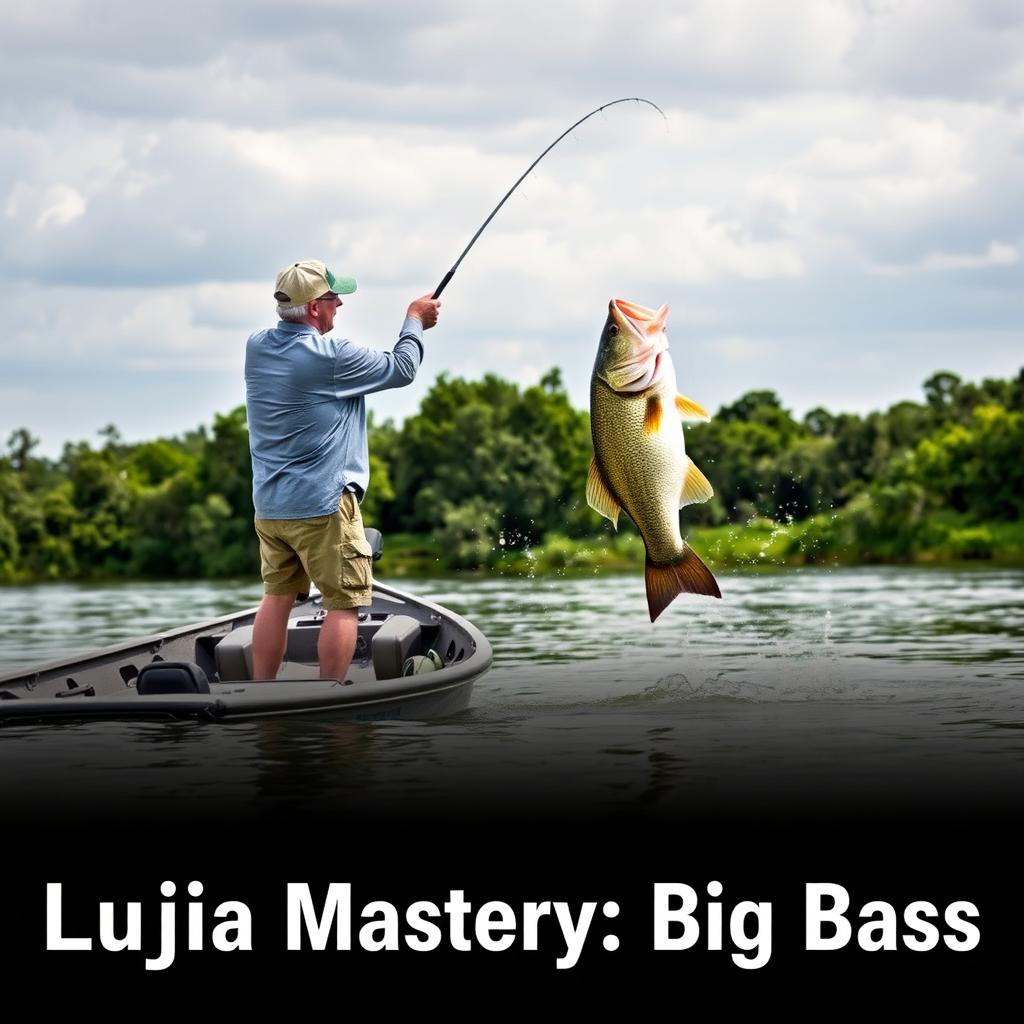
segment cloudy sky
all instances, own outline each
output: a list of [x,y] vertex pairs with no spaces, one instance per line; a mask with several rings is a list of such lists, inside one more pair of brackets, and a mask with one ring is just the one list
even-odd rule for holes
[[593,355],[610,296],[671,308],[668,333],[683,392],[712,408],[752,388],[773,388],[798,414],[815,405],[860,412],[919,395],[922,379],[944,367],[970,378],[1011,375],[1024,363],[1024,7],[1016,0],[710,0],[706,2],[389,2],[385,0],[179,0],[171,5],[105,0],[0,0],[0,291],[7,322],[0,339],[0,442],[16,427],[28,427],[49,454],[113,421],[130,440],[184,432],[241,403],[244,338],[275,319],[271,294],[276,269],[299,258],[319,258],[361,284],[339,314],[336,332],[377,348],[391,347],[409,299],[432,290],[502,193],[552,139],[587,111],[618,96],[648,96],[666,112],[624,103],[591,119],[549,155],[485,232],[445,294],[441,324],[427,335],[427,359],[415,385],[371,400],[379,415],[407,416],[440,371],[472,377],[493,371],[527,385],[558,365],[576,403],[585,406]]

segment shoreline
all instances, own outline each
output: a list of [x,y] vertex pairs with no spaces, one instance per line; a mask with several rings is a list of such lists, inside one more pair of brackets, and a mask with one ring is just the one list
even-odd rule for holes
[[[961,570],[1012,569],[1024,568],[1024,524],[994,524],[1021,535],[1022,541],[992,548],[980,555],[958,557],[943,548],[917,550],[901,557],[884,557],[872,552],[860,552],[855,556],[842,551],[823,551],[808,543],[805,535],[810,522],[778,524],[767,521],[753,525],[693,528],[684,538],[713,571],[734,574],[785,572],[801,569],[862,569],[883,568]],[[384,557],[375,574],[382,579],[450,579],[481,580],[529,578],[583,578],[596,575],[626,575],[644,571],[644,549],[639,535],[631,531],[602,537],[573,539],[557,535],[534,547],[505,551],[496,548],[493,562],[473,568],[453,568],[442,563],[441,544],[430,535],[398,534],[385,539]],[[0,588],[7,589],[45,585],[91,585],[199,583],[247,584],[260,582],[257,567],[251,576],[206,576],[85,575],[60,579],[36,577],[0,581]]]

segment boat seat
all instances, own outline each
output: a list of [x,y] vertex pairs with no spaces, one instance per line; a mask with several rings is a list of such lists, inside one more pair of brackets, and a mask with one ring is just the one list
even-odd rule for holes
[[222,682],[252,679],[252,642],[253,626],[234,629],[220,640],[214,650],[217,672]]
[[[421,625],[416,619],[406,615],[392,615],[373,633],[369,649],[376,679],[400,678],[406,658],[421,652]],[[215,661],[219,678],[223,681],[240,681],[253,679],[252,625],[233,630],[220,640],[214,650]],[[284,661],[313,665],[318,665],[317,645],[320,633],[320,623],[306,619],[309,625],[300,624],[301,620],[291,620],[288,627]],[[370,626],[361,626],[359,643],[365,646],[364,631]]]
[[417,652],[421,636],[421,625],[416,619],[405,615],[391,615],[374,634],[371,644],[372,661],[375,675],[378,680],[401,677],[406,659]]
[[[214,650],[217,672],[222,681],[249,680],[253,678],[253,665],[252,646],[253,626],[247,626],[233,630],[221,639]],[[289,620],[284,660],[314,665],[318,664],[317,644],[319,637],[319,623],[307,625],[299,624],[300,620]]]
[[138,695],[157,695],[187,693],[210,693],[209,681],[204,671],[196,664],[189,662],[177,662],[155,661],[142,667],[137,676],[136,687]]

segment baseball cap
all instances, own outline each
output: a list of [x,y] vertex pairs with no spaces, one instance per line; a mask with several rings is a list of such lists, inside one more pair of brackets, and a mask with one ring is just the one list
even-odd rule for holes
[[355,278],[334,276],[320,260],[304,260],[285,267],[277,274],[274,297],[279,302],[286,302],[296,306],[305,304],[329,291],[339,294],[351,294],[356,290],[357,284]]

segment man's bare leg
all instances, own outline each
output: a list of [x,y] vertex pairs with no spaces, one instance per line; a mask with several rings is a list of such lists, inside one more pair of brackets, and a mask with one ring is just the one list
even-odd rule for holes
[[355,649],[358,627],[358,609],[344,609],[342,610],[328,610],[322,624],[318,644],[318,654],[320,666],[320,678],[344,680],[349,669]]
[[258,610],[253,626],[253,674],[255,679],[275,679],[286,651],[288,617],[297,595],[277,595],[265,594]]

